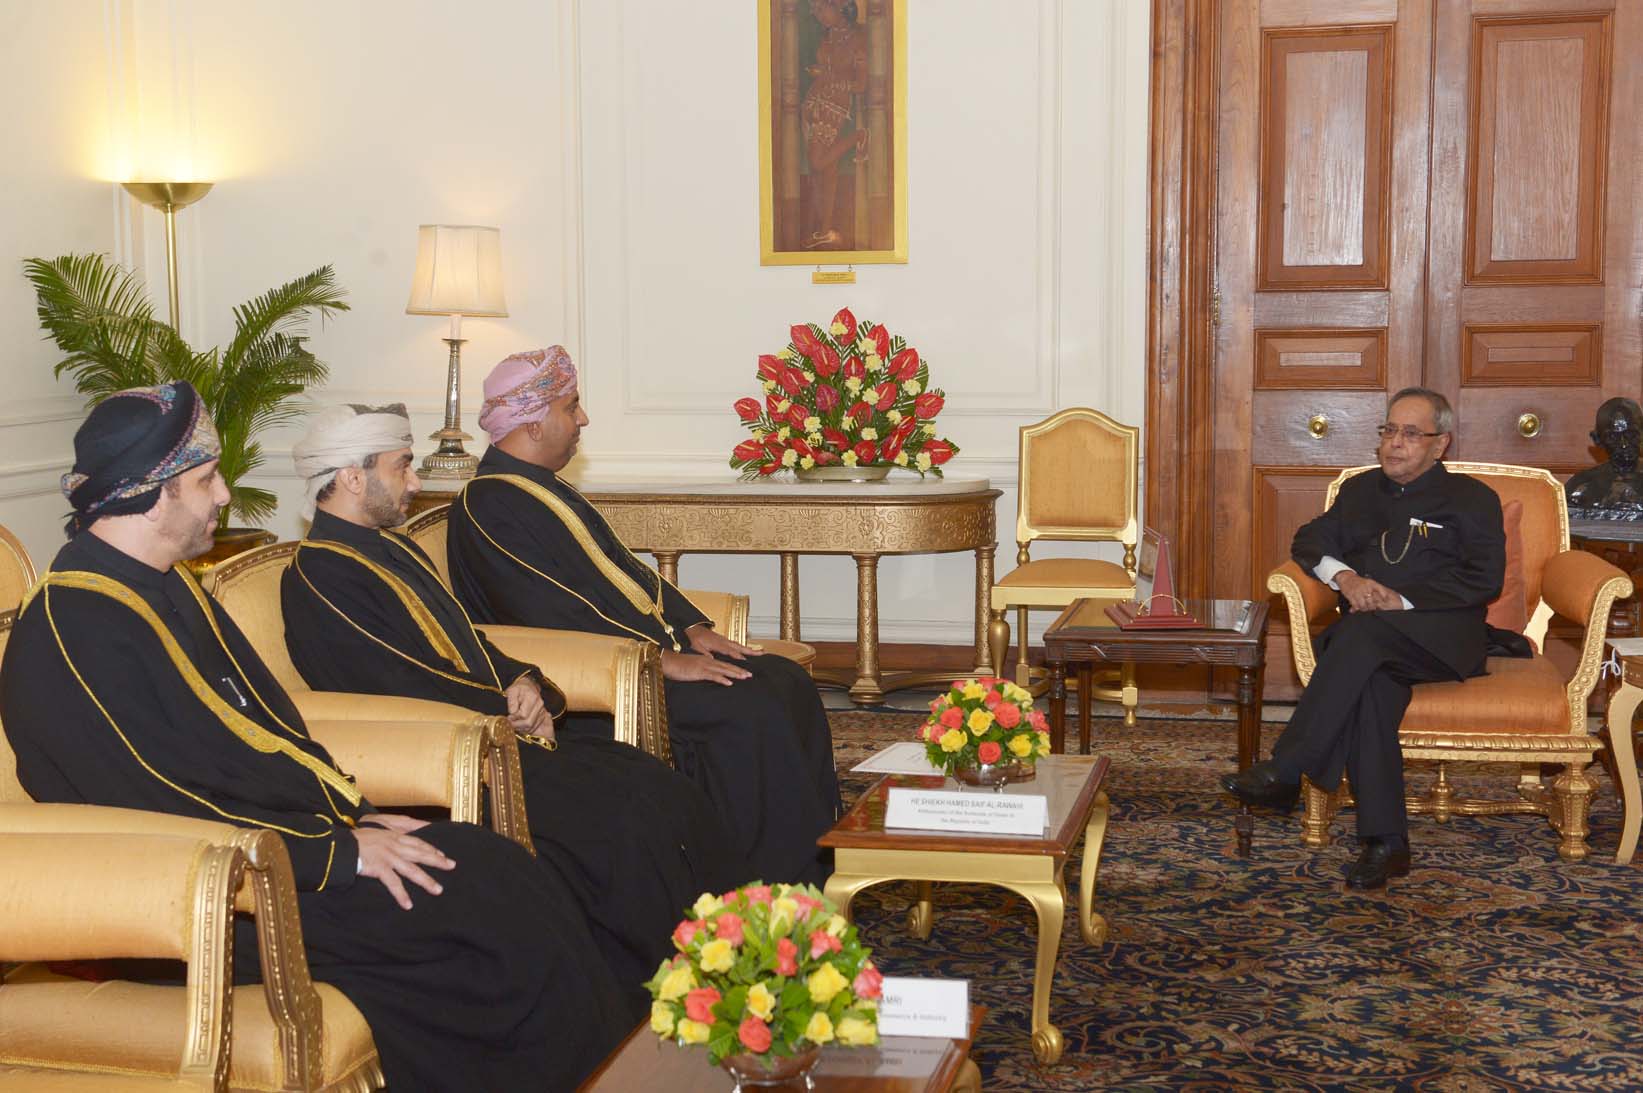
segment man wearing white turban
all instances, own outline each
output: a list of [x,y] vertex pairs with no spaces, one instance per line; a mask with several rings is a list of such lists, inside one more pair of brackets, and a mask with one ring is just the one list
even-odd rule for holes
[[316,415],[309,433],[295,450],[301,474],[324,485],[310,493],[317,503],[311,528],[281,580],[287,646],[300,675],[317,689],[426,698],[509,718],[518,733],[529,828],[543,869],[564,879],[583,907],[601,954],[639,1005],[645,1001],[639,986],[672,951],[671,934],[679,912],[705,890],[723,891],[751,878],[710,800],[689,779],[637,748],[580,734],[558,737],[554,720],[566,713],[566,699],[541,668],[509,658],[474,627],[416,542],[387,529],[402,522],[420,484],[412,465],[410,424],[399,406],[378,410],[344,406]]

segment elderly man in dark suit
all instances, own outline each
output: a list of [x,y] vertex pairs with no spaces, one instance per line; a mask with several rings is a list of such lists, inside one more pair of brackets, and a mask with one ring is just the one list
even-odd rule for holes
[[1379,469],[1346,480],[1329,510],[1298,530],[1291,549],[1296,563],[1339,591],[1343,617],[1319,637],[1316,669],[1270,759],[1220,782],[1244,803],[1289,811],[1297,801],[1302,774],[1320,788],[1333,789],[1345,772],[1354,788],[1361,853],[1345,875],[1348,887],[1371,890],[1409,872],[1410,859],[1401,749],[1396,735],[1415,682],[1462,679],[1482,674],[1490,651],[1527,654],[1525,639],[1486,626],[1486,610],[1502,589],[1505,564],[1505,538],[1499,497],[1474,477],[1449,473],[1441,461],[1452,442],[1455,415],[1443,395],[1424,388],[1407,388],[1393,396],[1380,432]]

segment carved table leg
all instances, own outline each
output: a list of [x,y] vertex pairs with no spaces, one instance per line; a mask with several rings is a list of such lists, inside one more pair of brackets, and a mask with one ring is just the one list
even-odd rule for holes
[[994,544],[976,548],[975,662],[977,675],[998,675],[994,665],[1001,667],[1002,655],[993,656],[991,646],[990,596],[994,578]]
[[[1239,666],[1236,688],[1238,712],[1237,743],[1237,764],[1240,771],[1248,769],[1255,761],[1259,746],[1260,713],[1256,698],[1256,668]],[[1241,805],[1234,824],[1237,856],[1247,858],[1252,852],[1253,819],[1248,805]]]
[[927,940],[932,932],[933,922],[933,885],[931,881],[915,881],[917,896],[916,902],[908,910],[906,925],[910,934],[921,940]]
[[989,664],[985,675],[1003,678],[1004,662],[1010,639],[1010,628],[1004,609],[990,611],[990,620],[988,626]]
[[1094,910],[1094,893],[1098,868],[1110,811],[1109,797],[1101,790],[1095,798],[1086,827],[1080,875],[1079,900],[1079,925],[1082,938],[1087,945],[1099,945],[1104,943],[1108,934],[1108,925],[1104,917]]
[[681,553],[676,551],[653,551],[653,556],[656,560],[658,571],[664,579],[677,586],[678,580],[678,563]]
[[858,581],[857,624],[857,678],[848,691],[851,699],[858,704],[872,704],[881,701],[884,696],[878,660],[877,574],[878,555],[874,554],[855,554]]
[[1079,736],[1081,754],[1089,755],[1090,743],[1091,712],[1094,686],[1094,665],[1086,661],[1078,666]]
[[1053,658],[1048,661],[1050,672],[1050,717],[1051,751],[1056,754],[1065,754],[1065,745],[1066,689],[1065,685],[1066,667],[1064,660]]
[[783,551],[780,555],[780,615],[779,634],[782,639],[788,641],[801,641],[800,591],[798,569],[799,554]]
[[1632,732],[1633,718],[1643,697],[1643,690],[1632,684],[1623,682],[1610,701],[1607,717],[1607,732],[1621,791],[1623,806],[1623,824],[1621,837],[1615,860],[1616,864],[1629,864],[1636,849],[1643,812]]
[[1062,1034],[1049,1020],[1049,1002],[1065,911],[1064,897],[1058,883],[1012,883],[1005,886],[1025,897],[1037,913],[1039,933],[1037,944],[1031,1014],[1032,1048],[1035,1057],[1041,1065],[1054,1065],[1061,1057],[1064,1046]]
[[1131,662],[1123,662],[1120,667],[1120,692],[1124,715],[1124,728],[1134,728],[1136,724],[1139,695],[1136,679],[1136,665]]

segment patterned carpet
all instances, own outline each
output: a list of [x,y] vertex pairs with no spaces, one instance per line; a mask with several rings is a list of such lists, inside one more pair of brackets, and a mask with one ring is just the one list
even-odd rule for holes
[[[1110,940],[1096,950],[1084,947],[1068,915],[1050,1012],[1067,1041],[1061,1064],[1041,1069],[1030,1054],[1028,1027],[1035,926],[1027,902],[998,888],[938,885],[934,933],[925,943],[910,937],[901,925],[912,887],[888,884],[858,897],[856,918],[886,971],[970,978],[974,999],[991,1008],[973,1051],[988,1091],[1281,1089],[1286,1090],[1635,1090],[1643,1088],[1643,957],[1637,911],[1643,903],[1643,865],[1613,865],[1621,813],[1599,768],[1589,861],[1564,865],[1546,821],[1532,816],[1413,820],[1414,873],[1382,893],[1348,896],[1340,878],[1356,852],[1349,812],[1336,822],[1336,845],[1316,853],[1299,845],[1298,818],[1256,817],[1255,855],[1248,863],[1230,855],[1233,809],[1213,778],[1232,766],[1233,726],[1226,722],[1145,720],[1127,732],[1115,720],[1100,722],[1097,737],[1114,763],[1106,784],[1114,810],[1097,883],[1097,906],[1111,924]],[[884,744],[913,737],[917,714],[851,711],[831,713],[841,773]],[[1493,779],[1471,769],[1454,778],[1463,790],[1507,785],[1504,769]],[[845,773],[845,800],[852,803],[871,780]],[[1077,857],[1064,874],[1076,894]],[[1279,727],[1268,724],[1264,755]]]

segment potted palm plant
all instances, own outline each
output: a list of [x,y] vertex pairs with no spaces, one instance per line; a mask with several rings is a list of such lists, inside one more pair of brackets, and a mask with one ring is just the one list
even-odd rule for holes
[[308,386],[325,381],[329,368],[302,345],[310,318],[349,310],[330,266],[324,266],[234,308],[235,335],[226,347],[196,351],[168,324],[155,319],[145,287],[132,272],[97,253],[24,260],[24,273],[36,291],[38,321],[65,356],[54,368],[54,375],[70,374],[90,406],[119,390],[185,379],[197,389],[215,424],[222,442],[221,473],[232,494],[218,539],[227,554],[272,538],[266,531],[226,526],[232,517],[252,524],[269,518],[278,506],[274,493],[242,482],[265,458],[258,437],[263,430],[298,418],[306,410],[298,398]]

